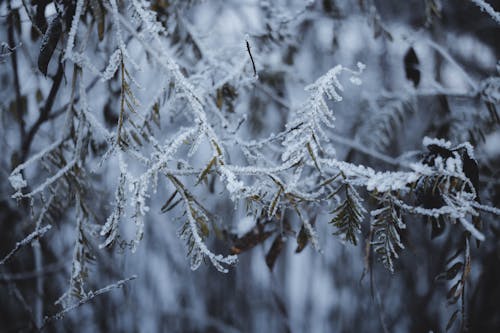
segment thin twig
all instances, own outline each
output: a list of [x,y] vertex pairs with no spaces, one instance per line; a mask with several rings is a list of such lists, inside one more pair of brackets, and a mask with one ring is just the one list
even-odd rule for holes
[[372,149],[366,147],[357,142],[350,139],[345,138],[339,135],[333,133],[329,133],[329,137],[334,141],[343,145],[347,146],[364,154],[377,159],[385,162],[391,165],[400,167],[405,165],[397,159],[378,152]]
[[0,275],[0,283],[6,283],[18,281],[22,281],[34,279],[41,275],[46,275],[53,274],[60,271],[65,269],[68,263],[64,262],[58,262],[53,264],[48,264],[42,268],[44,269],[25,272],[6,274]]
[[65,308],[59,312],[51,316],[46,316],[43,321],[43,323],[40,328],[41,329],[45,327],[49,323],[55,320],[60,320],[69,312],[91,301],[95,298],[100,295],[111,291],[114,289],[120,288],[126,283],[137,278],[138,276],[134,275],[130,277],[122,280],[121,280],[102,288],[95,291],[91,291],[84,297],[77,302]]
[[255,64],[251,51],[250,45],[248,41],[249,40],[246,40],[246,44],[247,50],[251,60],[254,74],[255,78],[257,75],[257,73]]
[[480,0],[470,0],[474,3],[479,7],[480,7],[481,11],[483,11],[490,15],[496,22],[500,24],[500,13],[496,12],[492,6],[488,3],[486,1]]
[[56,95],[60,87],[61,82],[63,77],[64,71],[63,63],[60,61],[57,71],[56,75],[54,77],[53,83],[45,104],[41,110],[39,116],[37,120],[32,126],[26,136],[23,136],[23,141],[21,149],[21,162],[25,161],[29,153],[30,148],[34,137],[41,125],[48,120],[49,120],[49,116],[55,100]]
[[[31,322],[32,328],[33,328],[37,331],[38,331],[38,327],[33,316],[33,313],[31,309],[27,303],[21,292],[17,287],[12,281],[7,281],[7,285],[10,293],[14,295],[14,296],[19,302],[28,315],[29,321]],[[4,268],[0,267],[0,272],[4,273]]]
[[474,90],[474,92],[478,92],[478,85],[475,81],[455,59],[451,56],[447,50],[435,42],[430,39],[424,39],[425,42],[439,53],[440,53],[442,57],[446,59],[449,63],[455,66],[464,76],[466,80],[469,84]]
[[44,235],[47,231],[51,229],[52,225],[47,225],[43,227],[39,229],[38,229],[26,237],[22,240],[16,243],[16,244],[15,248],[10,251],[0,262],[0,265],[3,265],[7,261],[18,251],[23,247],[31,243]]
[[[14,74],[14,82],[16,101],[16,115],[17,119],[20,129],[21,137],[21,141],[25,135],[25,124],[23,116],[23,111],[21,108],[22,104],[18,71],[17,54],[15,50],[10,53],[11,57],[13,74]],[[8,36],[8,41],[9,45],[15,45],[14,34],[14,26],[15,24],[14,19],[14,15],[12,10],[10,0],[7,4],[8,10],[9,11],[7,24],[8,26],[7,30]]]
[[[41,327],[42,323],[43,315],[43,296],[44,274],[39,274],[36,279],[36,293],[34,301],[34,317],[37,327]],[[32,244],[34,256],[35,268],[36,271],[41,271],[43,264],[43,259],[40,241],[37,238]],[[38,225],[36,231],[40,230]]]

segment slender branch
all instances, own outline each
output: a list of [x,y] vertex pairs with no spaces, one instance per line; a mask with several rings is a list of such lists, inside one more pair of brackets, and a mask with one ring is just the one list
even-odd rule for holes
[[255,64],[251,51],[250,45],[247,39],[246,41],[246,47],[251,60],[254,74],[254,76],[257,76],[257,73]]
[[22,0],[23,8],[24,6],[25,12],[26,12],[30,22],[31,22],[32,26],[35,30],[40,36],[43,36],[43,34],[42,30],[38,26],[33,18],[33,14],[30,10],[27,3],[26,4],[26,0]]
[[[34,310],[34,317],[37,327],[41,327],[43,320],[43,297],[44,293],[43,289],[44,283],[44,274],[39,274],[36,278],[36,290]],[[35,271],[42,271],[43,265],[43,256],[41,248],[40,240],[36,239],[32,244],[34,253]],[[45,204],[36,222],[36,227],[35,232],[38,232],[40,230],[43,219],[51,204],[55,196],[55,193],[52,193],[49,199]]]
[[394,166],[405,166],[402,162],[397,159],[383,154],[376,151],[372,149],[367,148],[359,143],[354,141],[335,134],[333,133],[329,133],[329,137],[334,141],[343,145],[347,146],[364,154],[382,161]]
[[44,318],[43,323],[40,328],[41,329],[45,327],[49,323],[55,320],[60,320],[69,312],[91,301],[95,298],[100,295],[111,291],[114,289],[120,288],[128,282],[137,278],[138,276],[134,275],[130,277],[122,280],[121,280],[102,288],[95,291],[91,291],[84,297],[77,302],[65,308],[61,311],[49,317],[47,316]]
[[54,77],[53,83],[45,104],[41,110],[39,116],[37,120],[32,126],[27,134],[28,135],[23,136],[23,140],[21,150],[21,161],[24,162],[29,154],[30,148],[35,135],[43,123],[49,120],[49,116],[52,108],[63,77],[64,72],[64,68],[62,62],[59,62],[58,69],[56,74]]
[[59,262],[47,265],[40,270],[36,270],[25,272],[6,274],[0,275],[0,283],[4,282],[9,283],[9,282],[22,281],[34,279],[41,275],[46,275],[53,274],[60,271],[65,269],[67,264],[64,262]]
[[47,225],[43,227],[39,229],[38,229],[26,237],[22,240],[16,243],[15,248],[10,251],[0,262],[0,265],[2,265],[6,262],[18,251],[23,247],[31,243],[44,235],[47,231],[51,229],[51,225]]
[[[36,279],[36,293],[34,303],[34,316],[37,327],[41,327],[43,318],[43,296],[44,274],[39,274]],[[35,270],[37,271],[41,271],[43,266],[43,259],[40,242],[37,238],[32,245],[34,254]],[[39,230],[37,226],[37,231]]]
[[120,66],[121,72],[121,84],[120,103],[120,107],[119,118],[117,128],[117,132],[116,143],[117,145],[121,145],[122,141],[121,136],[121,132],[123,125],[124,117],[125,89],[125,76],[124,65],[123,56],[122,54],[121,59],[122,57]]
[[[72,105],[78,103],[80,99],[79,95],[73,98],[68,102],[59,108],[50,113],[48,117],[49,120],[56,118],[64,113],[70,105]],[[97,83],[99,80],[98,76],[97,78],[96,76],[91,82],[85,89],[85,93],[89,93]]]
[[435,42],[429,39],[424,39],[427,44],[433,48],[439,53],[440,53],[442,57],[455,66],[464,76],[466,80],[469,84],[474,90],[476,93],[478,90],[478,86],[474,79],[470,76],[460,64],[450,55],[448,51],[441,46]]
[[[20,89],[19,77],[18,72],[17,53],[14,49],[10,54],[12,63],[12,68],[14,76],[14,84],[16,99],[16,115],[18,123],[20,128],[21,138],[24,138],[25,134],[25,124],[23,116],[23,111],[21,107],[22,105]],[[11,7],[11,3],[9,0],[7,4],[9,14],[7,22],[8,27],[7,31],[8,35],[8,41],[9,45],[15,45],[14,34],[14,25],[15,25],[13,12]]]
[[[31,322],[32,328],[38,331],[38,327],[34,319],[32,310],[31,309],[28,305],[20,290],[17,287],[12,281],[8,280],[7,282],[7,286],[9,290],[10,293],[14,295],[14,296],[28,315],[29,321]],[[3,267],[0,267],[0,271],[4,272],[4,271]]]
[[499,24],[500,24],[500,13],[496,12],[492,6],[488,3],[486,1],[480,0],[471,0],[473,3],[477,5],[480,9],[488,14]]

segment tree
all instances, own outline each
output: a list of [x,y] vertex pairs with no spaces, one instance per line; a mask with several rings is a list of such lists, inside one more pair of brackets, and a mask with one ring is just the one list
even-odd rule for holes
[[[498,10],[483,1],[470,1],[470,9],[485,29],[462,36],[464,9],[432,0],[407,3],[370,1],[238,2],[76,0],[72,1],[7,1],[1,5],[6,19],[1,70],[6,82],[2,106],[3,174],[2,226],[5,248],[1,266],[9,302],[2,320],[11,330],[73,327],[83,330],[163,330],[166,324],[174,330],[314,331],[337,330],[433,331],[488,326],[468,304],[484,304],[480,290],[467,293],[469,280],[474,288],[482,287],[489,261],[495,261],[499,183],[495,180],[500,159],[493,140],[498,139],[499,84],[496,42],[490,39],[498,32]],[[307,258],[314,284],[306,297],[301,296],[297,270],[289,251],[309,256],[311,246],[320,253]],[[360,316],[363,302],[339,306],[328,295],[342,303],[348,294],[372,302],[367,320],[347,326],[348,320],[333,324],[338,316]],[[262,308],[245,296],[214,297],[229,287],[237,291],[249,285],[254,295],[266,294]],[[192,271],[207,263],[200,271],[188,276],[178,258],[187,255]],[[361,291],[353,286],[363,271],[369,274]],[[119,313],[127,297],[139,310]],[[335,237],[322,237],[326,233],[359,247],[337,247]],[[249,254],[260,251],[267,268]],[[184,248],[171,238],[175,228]],[[238,257],[255,268],[237,266]],[[123,294],[110,292],[119,287],[131,288]],[[273,276],[291,289],[274,285]],[[443,310],[434,299],[451,304]],[[314,265],[314,258],[324,258],[324,265]],[[238,315],[227,313],[233,305]],[[332,279],[333,286],[319,279]],[[482,49],[479,57],[471,49]],[[398,296],[411,299],[406,304]]]

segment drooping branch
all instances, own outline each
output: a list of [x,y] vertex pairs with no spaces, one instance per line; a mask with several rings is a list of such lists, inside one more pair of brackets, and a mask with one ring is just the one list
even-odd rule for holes
[[86,296],[81,299],[77,302],[65,308],[61,311],[53,315],[45,317],[42,326],[39,328],[42,329],[52,322],[64,318],[65,315],[71,311],[85,304],[90,302],[98,296],[116,289],[122,288],[127,282],[134,280],[138,277],[134,275],[130,277],[116,282],[100,289],[93,291],[88,292]]
[[0,261],[0,265],[4,265],[10,258],[22,248],[30,244],[34,241],[43,236],[46,232],[50,230],[52,226],[51,225],[47,225],[43,227],[38,229],[26,237],[22,240],[16,243],[15,247],[1,260]]

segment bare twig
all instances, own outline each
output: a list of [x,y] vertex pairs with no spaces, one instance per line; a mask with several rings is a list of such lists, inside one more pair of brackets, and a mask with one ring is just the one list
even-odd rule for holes
[[[10,281],[7,281],[7,285],[10,293],[16,298],[28,315],[29,321],[31,322],[32,328],[38,329],[38,327],[34,319],[32,310],[31,309],[27,303],[21,292],[17,287],[14,282]],[[4,270],[1,266],[0,266],[0,270],[3,274]]]
[[446,49],[430,39],[424,39],[427,44],[433,48],[445,59],[451,64],[455,66],[463,75],[466,80],[473,89],[475,93],[476,92],[478,91],[478,85],[476,82],[465,70],[450,54]]
[[121,280],[102,288],[95,291],[91,291],[84,297],[77,302],[65,308],[61,311],[49,317],[47,316],[44,318],[43,323],[40,328],[44,327],[49,323],[55,320],[60,320],[69,312],[91,301],[95,298],[100,295],[111,291],[114,289],[120,288],[126,283],[137,278],[138,276],[134,275],[130,277],[122,280]]
[[[17,52],[14,51],[10,53],[11,57],[13,74],[14,74],[14,84],[16,100],[16,115],[18,123],[20,128],[21,138],[24,138],[25,132],[25,123],[23,117],[23,110],[21,109],[22,103],[21,98],[19,78],[17,58]],[[7,32],[8,34],[8,41],[9,45],[15,45],[14,33],[15,17],[11,8],[10,0],[7,4],[8,10],[9,11],[7,24],[8,26]]]
[[382,161],[394,166],[404,166],[397,158],[393,158],[372,149],[368,148],[357,142],[352,140],[333,133],[329,133],[330,138],[334,141],[343,145],[347,146],[364,154]]
[[53,274],[60,271],[65,269],[68,263],[64,262],[58,262],[51,264],[45,265],[41,270],[37,270],[17,273],[5,274],[0,275],[0,283],[6,283],[18,281],[22,281],[34,279],[41,275],[46,275]]
[[3,265],[7,261],[18,251],[23,247],[31,243],[44,235],[47,231],[51,229],[52,225],[47,225],[43,227],[39,229],[38,229],[26,237],[22,240],[16,243],[16,244],[15,248],[10,251],[0,262],[0,265]]
[[254,76],[257,76],[257,73],[255,64],[251,51],[250,45],[247,39],[246,41],[246,47],[251,60],[254,74]]
[[[34,317],[37,327],[41,327],[42,323],[43,315],[43,295],[44,275],[41,274],[36,277],[36,293],[34,303]],[[43,263],[43,259],[40,242],[37,238],[32,244],[33,249],[35,266],[35,270],[38,271],[42,270]],[[37,225],[36,231],[40,230]]]
[[25,161],[28,155],[33,139],[39,128],[43,123],[49,120],[49,116],[55,100],[56,95],[59,89],[63,76],[64,72],[64,68],[62,62],[60,62],[58,68],[56,75],[54,76],[54,80],[50,91],[45,104],[41,110],[39,116],[37,120],[32,126],[27,134],[28,135],[23,136],[23,140],[21,150],[21,162]]

